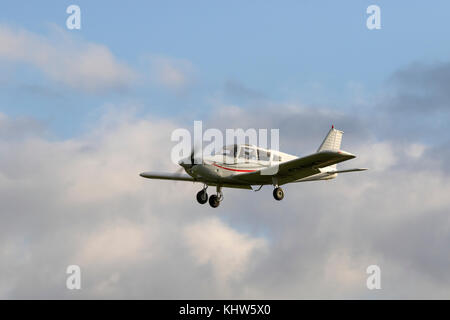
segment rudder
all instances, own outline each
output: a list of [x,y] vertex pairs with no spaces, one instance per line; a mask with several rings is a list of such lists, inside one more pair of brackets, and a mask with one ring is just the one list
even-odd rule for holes
[[338,130],[333,127],[335,126],[332,126],[332,127],[325,138],[320,146],[317,151],[318,152],[326,150],[336,151],[340,150],[340,148],[342,140],[343,131]]

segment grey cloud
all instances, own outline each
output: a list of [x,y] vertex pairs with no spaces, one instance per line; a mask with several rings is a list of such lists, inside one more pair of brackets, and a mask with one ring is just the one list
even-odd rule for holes
[[[286,198],[281,202],[273,201],[270,187],[265,187],[259,192],[225,189],[225,202],[216,210],[196,204],[194,196],[201,186],[188,183],[144,180],[136,174],[144,170],[177,170],[167,160],[170,154],[170,132],[181,124],[154,119],[138,119],[133,116],[113,115],[105,118],[95,129],[81,137],[63,141],[50,141],[36,132],[35,139],[1,140],[0,185],[1,216],[0,235],[0,294],[7,298],[333,298],[408,298],[427,297],[448,298],[450,290],[449,263],[446,250],[450,225],[448,218],[450,183],[443,176],[442,168],[434,166],[426,152],[408,152],[409,145],[398,147],[395,141],[377,141],[377,134],[361,124],[365,121],[350,115],[327,110],[284,106],[282,110],[269,108],[253,117],[246,117],[253,111],[236,109],[216,122],[209,120],[209,126],[233,123],[244,128],[265,126],[285,128],[282,138],[292,150],[314,149],[326,133],[330,120],[345,131],[344,144],[346,149],[361,156],[345,166],[363,166],[370,158],[369,151],[377,151],[378,161],[389,158],[389,162],[368,172],[343,175],[332,181],[294,184],[285,186]],[[65,289],[65,268],[70,264],[80,264],[83,274],[82,290],[77,292]],[[378,263],[382,269],[382,290],[376,293],[365,288],[366,266]],[[241,258],[237,264],[226,258],[234,255]],[[412,170],[415,160],[424,163]],[[211,239],[206,242],[200,229]],[[223,257],[214,253],[225,249]]]
[[368,140],[373,138],[370,127],[365,125],[366,121],[360,117],[330,110],[283,103],[266,103],[259,107],[255,107],[244,109],[231,106],[219,106],[219,117],[215,112],[213,117],[204,121],[206,127],[220,128],[223,132],[227,128],[241,128],[246,129],[250,128],[261,129],[279,129],[280,137],[280,148],[295,155],[303,154],[306,152],[314,152],[318,147],[328,132],[332,125],[344,131],[346,138],[344,142],[344,147],[352,144],[355,139]]
[[14,140],[21,139],[35,135],[43,135],[47,131],[44,123],[30,117],[21,117],[13,120],[9,118],[4,114],[0,113],[0,139],[5,141],[10,140]]
[[[114,114],[107,116],[83,136],[63,141],[50,141],[38,126],[5,117],[0,119],[0,192],[1,209],[0,240],[0,296],[7,298],[200,298],[445,298],[450,298],[450,261],[447,253],[450,231],[448,165],[448,132],[444,132],[440,140],[424,143],[425,131],[410,133],[417,123],[429,128],[429,124],[407,122],[413,116],[392,117],[385,99],[376,115],[332,110],[327,108],[261,101],[259,105],[247,109],[231,105],[219,105],[204,123],[204,128],[280,128],[281,150],[300,155],[314,151],[332,124],[345,131],[342,148],[359,156],[341,167],[370,167],[368,172],[341,175],[333,181],[292,184],[285,186],[286,198],[280,202],[273,201],[270,187],[264,187],[260,192],[226,189],[224,203],[216,210],[197,204],[194,197],[201,186],[188,183],[144,180],[136,174],[145,170],[175,171],[176,167],[169,163],[171,130],[184,125],[163,119],[139,119],[132,115]],[[65,268],[70,264],[81,264],[83,279],[81,292],[70,291],[65,288]],[[366,269],[369,264],[379,264],[382,271],[382,290],[374,292],[365,289]],[[406,86],[414,86],[422,80],[404,79],[405,75],[395,75]],[[434,95],[439,89],[428,90]],[[228,257],[237,257],[238,263]]]
[[380,140],[394,140],[401,144],[415,142],[429,145],[444,144],[449,140],[448,130],[450,97],[448,85],[450,76],[450,62],[441,62],[439,63],[413,63],[400,68],[387,77],[378,92],[365,97],[362,101],[358,100],[353,101],[347,115],[352,115],[359,124],[365,127]]
[[389,83],[394,85],[394,92],[389,102],[391,108],[401,112],[409,112],[430,113],[449,110],[450,102],[450,62],[428,63],[430,64],[420,63],[416,62],[398,70],[391,75]]

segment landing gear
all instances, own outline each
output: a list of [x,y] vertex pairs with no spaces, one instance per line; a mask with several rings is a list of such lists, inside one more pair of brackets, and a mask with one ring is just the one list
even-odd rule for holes
[[284,197],[284,193],[282,189],[283,188],[277,187],[273,190],[273,195],[275,199],[279,201],[283,199]]
[[209,186],[205,184],[202,190],[198,192],[196,196],[197,200],[200,204],[206,204],[204,203],[208,202],[208,195],[206,191],[208,187]]
[[[220,203],[223,199],[223,195],[221,190],[221,186],[217,186],[217,194],[214,195],[214,194],[209,197],[209,203],[211,207],[216,208],[220,205]],[[200,204],[204,204],[208,202],[208,195],[206,191],[208,187],[209,186],[205,184],[202,190],[198,192],[196,196],[197,200]]]
[[216,195],[212,195],[209,199],[209,203],[211,207],[215,208],[219,206],[220,202],[219,197]]
[[206,191],[206,189],[204,189],[198,192],[196,197],[198,202],[201,204],[205,204],[208,200],[208,195]]
[[275,188],[274,187],[273,194],[274,198],[278,201],[282,200],[284,197],[284,193],[281,187],[279,187],[278,182],[278,181],[277,177],[272,177],[272,183]]
[[221,186],[217,186],[216,191],[217,189],[217,194],[215,195],[211,195],[209,199],[209,203],[212,208],[217,208],[220,204],[220,203],[223,199],[223,195],[221,190]]

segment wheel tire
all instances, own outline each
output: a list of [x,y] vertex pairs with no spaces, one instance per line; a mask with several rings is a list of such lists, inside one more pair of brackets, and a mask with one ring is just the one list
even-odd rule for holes
[[208,200],[208,195],[206,191],[207,190],[202,190],[198,192],[196,197],[198,202],[201,204],[205,204]]
[[283,190],[279,187],[278,187],[273,190],[273,194],[274,198],[278,201],[282,200],[284,198],[284,194]]
[[209,199],[209,203],[211,207],[216,208],[219,206],[220,202],[219,197],[216,195],[211,195]]

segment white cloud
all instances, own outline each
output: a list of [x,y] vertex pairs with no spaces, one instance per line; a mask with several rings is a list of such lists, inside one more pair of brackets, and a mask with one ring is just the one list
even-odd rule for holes
[[[378,151],[379,156],[392,155],[389,161],[378,159],[366,166],[377,165],[384,170],[341,175],[334,181],[286,185],[284,201],[273,201],[270,186],[258,192],[224,189],[225,200],[217,210],[197,204],[194,196],[201,186],[189,183],[145,180],[137,175],[144,170],[175,171],[174,165],[169,160],[171,131],[181,125],[169,121],[138,117],[125,113],[110,113],[82,136],[60,141],[49,140],[40,135],[40,131],[13,139],[5,132],[0,137],[0,200],[2,204],[0,231],[0,296],[8,298],[72,298],[74,293],[64,289],[66,266],[78,263],[82,268],[82,290],[76,297],[100,298],[373,298],[375,293],[365,290],[366,268],[369,263],[382,266],[382,291],[375,297],[448,297],[450,280],[447,244],[450,240],[448,215],[450,183],[440,168],[430,169],[425,163],[412,174],[408,168],[394,165],[410,158],[403,151],[396,152],[396,142],[373,143],[362,136],[346,148],[364,158],[364,152]],[[4,124],[14,132],[29,125],[1,116],[0,127]],[[296,141],[303,124],[296,120],[295,130],[283,137]],[[413,161],[427,162],[427,158],[423,155]]]
[[238,232],[227,226],[217,218],[209,218],[190,225],[186,227],[184,232],[187,245],[191,253],[199,265],[211,264],[218,280],[224,283],[231,278],[239,278],[246,270],[254,251],[266,248],[266,244],[263,238],[254,238]]
[[82,266],[97,265],[105,265],[124,262],[131,263],[137,258],[142,258],[142,255],[145,255],[145,244],[148,243],[145,238],[145,234],[142,227],[131,224],[127,220],[120,221],[120,220],[111,225],[104,226],[99,230],[94,230],[92,234],[85,237],[82,241],[84,243],[78,255],[74,260]]
[[95,92],[107,90],[123,89],[130,85],[136,77],[135,72],[124,63],[119,61],[106,46],[81,40],[77,40],[60,30],[55,37],[39,35],[25,30],[15,29],[2,25],[0,29],[0,59],[20,63],[25,63],[36,68],[51,79],[75,89],[91,92]]
[[150,57],[151,67],[151,77],[154,82],[159,85],[175,91],[180,92],[184,90],[193,84],[195,69],[192,63],[185,59],[179,59],[155,55]]
[[420,158],[423,154],[426,148],[426,146],[420,143],[413,143],[409,145],[408,145],[405,151],[408,156],[412,158]]
[[368,143],[363,145],[356,150],[351,150],[357,154],[359,163],[364,163],[364,167],[371,168],[369,169],[376,172],[381,171],[386,171],[397,163],[397,157],[395,153],[395,146],[388,142],[380,142],[372,143]]

